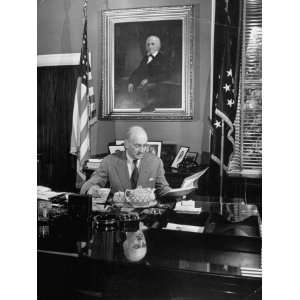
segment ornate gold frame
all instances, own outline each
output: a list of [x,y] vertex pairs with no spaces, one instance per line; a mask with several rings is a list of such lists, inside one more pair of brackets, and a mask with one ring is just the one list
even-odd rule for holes
[[[166,7],[148,8],[113,10],[103,11],[102,16],[103,44],[102,53],[102,97],[101,118],[106,119],[158,119],[162,120],[177,119],[187,120],[193,118],[193,49],[193,44],[194,30],[192,12],[193,14],[193,6],[175,6],[173,7]],[[161,21],[168,21],[170,20],[178,20],[182,21],[182,33],[181,88],[181,108],[156,108],[151,112],[144,112],[139,108],[115,108],[115,54],[115,24],[132,22]]]

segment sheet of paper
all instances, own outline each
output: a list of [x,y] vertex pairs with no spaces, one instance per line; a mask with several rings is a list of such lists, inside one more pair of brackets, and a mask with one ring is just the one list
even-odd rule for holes
[[204,227],[200,226],[187,225],[181,224],[172,223],[168,223],[166,227],[163,229],[171,230],[182,231],[191,232],[202,233],[204,231]]
[[184,206],[195,207],[195,201],[193,200],[184,200],[177,203],[179,206]]
[[62,195],[66,194],[64,193],[66,192],[62,192],[46,191],[42,191],[44,192],[38,191],[37,194],[37,198],[39,199],[46,200],[50,200],[55,197]]
[[88,162],[94,163],[98,163],[102,162],[103,159],[94,159],[90,158],[89,160],[88,158]]
[[108,207],[103,204],[93,203],[92,204],[92,211],[104,212],[108,210],[107,209]]
[[181,186],[181,188],[197,186],[198,179],[205,174],[205,173],[208,169],[208,167],[203,170],[192,175],[185,178]]
[[43,193],[44,192],[51,191],[51,188],[43,186],[37,186],[37,190],[38,194],[39,192]]
[[161,196],[164,197],[180,197],[185,196],[189,194],[195,190],[197,188],[193,187],[186,187],[182,188],[178,188],[172,189],[168,192]]

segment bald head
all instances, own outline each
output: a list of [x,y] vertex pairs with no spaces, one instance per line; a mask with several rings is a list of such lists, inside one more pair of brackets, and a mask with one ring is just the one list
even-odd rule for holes
[[129,128],[126,134],[126,139],[130,140],[131,139],[135,138],[136,137],[145,137],[147,140],[147,134],[146,132],[142,127],[138,126],[133,126]]
[[139,126],[133,126],[128,129],[128,130],[126,134],[125,145],[127,152],[132,159],[141,159],[144,155],[146,149],[148,138],[146,131],[141,127]]
[[149,54],[153,54],[158,51],[159,51],[161,47],[161,43],[159,37],[152,35],[153,36],[149,36],[146,41],[146,50],[148,53]]

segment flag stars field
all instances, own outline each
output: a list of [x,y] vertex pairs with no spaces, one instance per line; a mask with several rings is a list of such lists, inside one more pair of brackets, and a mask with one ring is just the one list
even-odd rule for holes
[[224,92],[230,91],[230,84],[229,86],[226,82],[225,86],[223,86],[223,89],[226,91]]
[[[212,122],[212,126],[214,129],[211,141],[211,159],[219,166],[223,163],[224,170],[227,172],[229,169],[229,163],[233,153],[235,140],[234,123],[237,107],[238,99],[235,92],[236,88],[234,79],[235,73],[239,74],[239,70],[236,68],[240,65],[236,58],[238,49],[235,45],[237,41],[239,24],[237,19],[234,18],[235,24],[231,24],[231,18],[230,14],[234,14],[234,10],[233,7],[240,8],[240,1],[233,1],[225,0],[226,7],[222,14],[216,16],[216,20],[224,25],[220,31],[215,31],[216,36],[215,37],[223,46],[219,48],[215,48],[214,55],[221,58],[214,66],[214,72],[219,77],[214,80],[213,88],[213,92],[215,96],[213,100],[213,110],[211,116]],[[229,4],[231,2],[236,2],[231,8]],[[223,146],[223,152],[221,151]]]
[[226,71],[227,75],[227,77],[232,77],[232,69],[228,69],[230,70]]
[[221,127],[221,122],[217,120],[216,120],[214,124],[216,128]]
[[229,99],[227,100],[227,104],[231,109],[231,106],[235,103],[233,99]]

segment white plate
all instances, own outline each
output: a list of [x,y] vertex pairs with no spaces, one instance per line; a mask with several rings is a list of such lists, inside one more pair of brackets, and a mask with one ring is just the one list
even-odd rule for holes
[[147,208],[155,206],[157,203],[156,199],[146,203],[130,202],[122,202],[124,203],[118,202],[113,202],[115,206],[123,208]]

